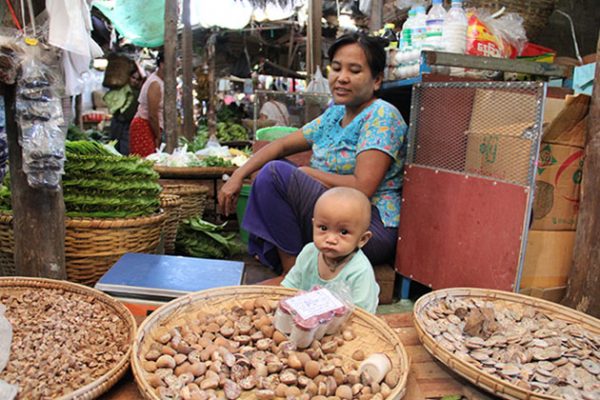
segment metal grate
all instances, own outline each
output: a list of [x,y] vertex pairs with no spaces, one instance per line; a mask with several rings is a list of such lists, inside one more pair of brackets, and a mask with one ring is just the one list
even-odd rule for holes
[[538,82],[436,82],[416,84],[413,89],[407,161],[413,164],[527,186],[532,186],[542,130],[543,107],[546,90],[545,84]]

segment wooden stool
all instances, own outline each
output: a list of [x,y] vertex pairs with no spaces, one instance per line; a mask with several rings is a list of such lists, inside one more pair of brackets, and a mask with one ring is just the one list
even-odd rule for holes
[[379,304],[388,304],[392,303],[393,299],[394,289],[395,285],[396,273],[393,265],[389,264],[381,264],[373,266],[376,280],[380,287],[379,300]]

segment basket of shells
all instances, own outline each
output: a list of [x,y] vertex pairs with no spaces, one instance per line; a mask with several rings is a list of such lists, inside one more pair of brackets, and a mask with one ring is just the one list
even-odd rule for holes
[[600,321],[590,316],[548,301],[508,292],[468,288],[456,288],[434,291],[420,298],[415,304],[414,313],[415,326],[419,337],[426,349],[444,364],[476,385],[504,399],[600,399]]
[[279,301],[298,293],[293,289],[258,285],[219,288],[193,293],[172,301],[152,313],[139,328],[133,345],[132,368],[139,390],[146,399],[283,399],[287,398],[304,399],[401,399],[405,392],[408,372],[408,356],[398,337],[384,321],[360,309],[355,309],[338,332],[313,341],[307,348],[299,349],[282,333],[274,328],[273,321]]
[[0,374],[0,378],[9,384],[18,386],[17,399],[94,399],[104,393],[123,376],[129,366],[129,359],[136,326],[133,316],[124,306],[105,294],[85,286],[64,281],[37,278],[3,277],[0,281],[0,303],[6,308],[5,315],[12,327],[13,334],[7,366]]

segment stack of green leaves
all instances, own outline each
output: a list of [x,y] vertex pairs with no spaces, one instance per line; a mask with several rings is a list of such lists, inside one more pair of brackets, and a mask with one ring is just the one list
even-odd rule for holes
[[108,147],[96,142],[84,141],[66,142],[66,153],[65,174],[63,178],[63,186],[66,214],[73,217],[116,218],[124,218],[144,216],[156,213],[160,206],[159,194],[161,190],[158,180],[159,175],[152,169],[152,162],[144,160],[136,156],[121,156],[112,151]]
[[[130,218],[150,215],[156,213],[160,206],[159,194],[161,190],[158,180],[159,176],[152,168],[152,162],[144,160],[136,156],[122,156],[108,146],[97,142],[83,141],[66,141],[66,153],[65,172],[62,182],[65,206],[67,216],[74,217],[107,218]],[[0,188],[0,211],[11,211],[10,186],[7,173],[3,184]]]
[[194,217],[182,221],[178,229],[176,243],[176,247],[177,253],[190,256],[203,258],[222,259],[244,252],[244,245],[237,239],[235,233],[225,233],[224,228],[226,224],[218,225],[205,221],[198,217]]

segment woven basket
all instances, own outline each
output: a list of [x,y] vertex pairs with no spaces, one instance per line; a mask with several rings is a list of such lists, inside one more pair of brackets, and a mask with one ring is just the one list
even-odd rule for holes
[[[68,218],[64,221],[66,225],[65,236],[65,262],[67,278],[70,281],[93,286],[120,257],[126,253],[154,253],[159,244],[162,227],[166,217],[166,213],[162,212],[151,216],[125,219],[104,219]],[[14,246],[12,224],[12,216],[0,216],[0,237],[6,237],[6,242],[11,244],[4,246],[3,239],[1,251],[3,256],[0,261],[7,260],[9,255],[12,262],[1,265],[3,272],[15,272],[13,258],[14,252]]]
[[[136,323],[132,314],[125,306],[107,295],[97,290],[89,288],[85,286],[64,281],[36,278],[8,277],[0,278],[0,293],[13,293],[30,289],[58,289],[84,296],[90,303],[93,302],[101,303],[113,312],[118,318],[124,322],[127,327],[129,342],[130,344],[135,336],[136,328]],[[131,353],[131,345],[126,352],[112,369],[93,382],[77,389],[67,395],[58,399],[62,400],[68,400],[72,399],[85,400],[94,399],[106,392],[123,376],[129,367],[129,361]]]
[[175,250],[175,243],[178,225],[181,219],[182,200],[181,196],[161,193],[160,196],[161,207],[167,215],[163,230],[164,249],[166,254],[173,254]]
[[596,335],[600,335],[600,321],[588,315],[554,303],[536,298],[504,291],[467,288],[454,288],[434,291],[418,299],[413,309],[415,326],[419,338],[427,350],[435,357],[455,372],[459,374],[474,384],[504,399],[548,400],[560,398],[525,389],[493,375],[486,373],[478,367],[458,358],[451,352],[442,347],[426,330],[423,321],[423,314],[428,305],[448,296],[456,298],[477,298],[487,301],[501,300],[534,307],[541,312],[551,317],[578,324]]
[[171,194],[179,196],[182,200],[181,209],[181,219],[186,219],[195,216],[202,217],[207,201],[209,189],[208,187],[200,185],[182,184],[162,184],[164,194]]
[[[240,307],[246,300],[259,299],[278,300],[296,294],[297,290],[280,287],[252,285],[244,286],[226,287],[202,291],[184,296],[170,302],[153,312],[142,324],[138,330],[133,346],[132,359],[132,370],[139,389],[144,398],[158,400],[158,396],[147,380],[147,374],[142,366],[143,355],[147,352],[151,344],[153,335],[157,329],[170,328],[180,324],[185,324],[199,311],[215,314],[222,310],[230,309],[235,306]],[[400,372],[400,380],[386,399],[400,399],[405,395],[408,373],[408,356],[396,333],[381,319],[360,309],[355,309],[347,324],[351,326],[356,335],[354,340],[347,342],[335,352],[342,357],[342,363],[346,366],[351,363],[351,354],[360,348],[367,355],[373,352],[382,352],[387,354],[392,362],[392,367]],[[253,391],[244,391],[239,399],[256,399]]]
[[12,215],[3,213],[0,213],[0,276],[15,276],[14,251],[14,245],[12,221]]

